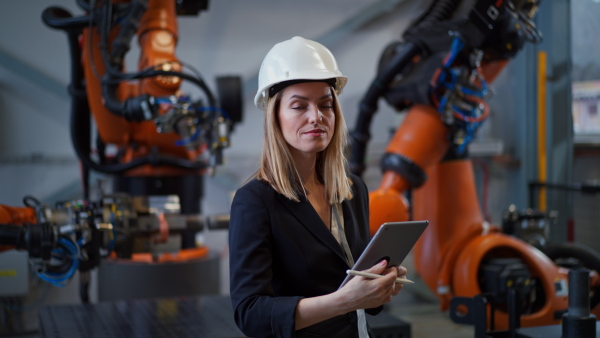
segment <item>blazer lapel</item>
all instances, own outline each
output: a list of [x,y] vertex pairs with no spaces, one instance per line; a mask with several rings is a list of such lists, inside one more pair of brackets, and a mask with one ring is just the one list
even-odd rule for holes
[[329,248],[345,262],[346,262],[345,256],[342,248],[333,235],[326,226],[308,200],[304,197],[300,197],[300,202],[295,202],[287,198],[282,195],[278,194],[278,197],[283,204],[291,211],[304,227],[308,229],[316,238]]

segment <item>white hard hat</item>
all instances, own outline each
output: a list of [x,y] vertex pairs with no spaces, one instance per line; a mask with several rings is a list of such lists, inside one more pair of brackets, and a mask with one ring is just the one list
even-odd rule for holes
[[335,80],[334,88],[339,95],[347,82],[347,77],[343,76],[338,68],[337,63],[332,53],[324,46],[320,43],[297,36],[279,43],[272,47],[263,60],[259,73],[258,84],[258,90],[254,100],[255,105],[262,110],[266,110],[266,104],[269,98],[269,90],[273,85],[284,82],[296,80],[325,80],[330,79]]

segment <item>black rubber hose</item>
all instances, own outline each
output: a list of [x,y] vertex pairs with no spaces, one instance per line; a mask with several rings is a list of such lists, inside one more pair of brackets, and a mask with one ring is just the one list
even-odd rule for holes
[[586,267],[596,271],[600,273],[600,253],[593,249],[582,244],[570,243],[563,243],[557,244],[550,245],[544,248],[544,252],[548,257],[554,261],[561,258],[576,258]]
[[[111,59],[119,64],[124,60],[125,54],[129,51],[131,39],[137,32],[141,18],[146,11],[148,6],[148,0],[134,0],[129,3],[130,8],[128,13],[121,21],[119,33],[112,43]],[[107,5],[112,5],[108,1]]]
[[90,4],[88,0],[77,0],[76,2],[82,9],[86,11],[90,11],[91,9],[91,8]]
[[67,31],[74,30],[81,30],[89,25],[89,16],[73,17],[71,13],[65,9],[60,7],[53,6],[47,8],[43,11],[41,16],[44,23],[50,27]]
[[419,54],[420,50],[417,45],[409,42],[405,45],[401,52],[396,55],[370,85],[359,106],[359,112],[356,124],[354,130],[350,133],[352,145],[352,149],[349,163],[351,171],[360,177],[366,168],[365,160],[366,152],[366,146],[371,136],[369,131],[372,119],[378,108],[378,99],[384,94],[392,80],[410,63],[413,57]]
[[458,4],[458,0],[436,0],[421,20],[416,23],[412,28],[421,28],[430,26],[442,21],[446,20],[451,18],[452,14],[456,8]]
[[[103,81],[102,89],[105,107],[111,112],[116,115],[124,118],[129,121],[142,121],[150,119],[143,107],[147,107],[152,111],[154,104],[150,95],[146,94],[124,100],[125,101],[119,101],[116,95],[117,87],[117,83],[124,79],[108,72]],[[209,106],[216,107],[217,103],[215,97],[210,89],[202,79],[184,73],[173,71],[152,70],[152,71],[145,72],[141,75],[134,78],[138,79],[159,76],[175,76],[193,83],[197,85],[204,92]]]

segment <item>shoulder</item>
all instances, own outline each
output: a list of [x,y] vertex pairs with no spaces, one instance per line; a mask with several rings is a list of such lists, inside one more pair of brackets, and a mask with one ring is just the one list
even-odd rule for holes
[[348,173],[348,177],[352,183],[352,187],[353,191],[355,194],[359,194],[363,196],[368,194],[368,189],[364,181],[358,176],[352,173]]
[[234,196],[234,200],[244,198],[242,199],[251,198],[263,198],[269,196],[274,196],[276,193],[274,189],[267,182],[260,180],[256,178],[253,178],[242,186],[237,190]]

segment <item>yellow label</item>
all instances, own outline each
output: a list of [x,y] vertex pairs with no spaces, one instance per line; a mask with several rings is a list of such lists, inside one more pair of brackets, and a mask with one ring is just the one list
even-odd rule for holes
[[0,270],[0,278],[7,277],[16,277],[17,275],[17,271],[13,269],[14,270]]

